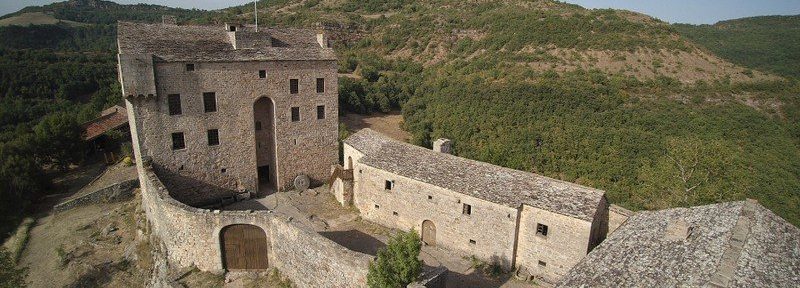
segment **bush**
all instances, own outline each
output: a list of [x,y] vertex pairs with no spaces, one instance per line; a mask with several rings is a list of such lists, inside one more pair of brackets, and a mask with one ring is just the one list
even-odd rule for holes
[[421,246],[420,238],[416,231],[412,231],[399,233],[391,239],[386,247],[378,251],[377,259],[369,264],[369,271],[367,276],[367,280],[369,287],[378,288],[386,288],[405,287],[409,284],[417,279],[421,272],[422,267],[422,263],[418,258],[420,252]]
[[10,253],[1,248],[0,249],[0,287],[4,288],[19,287],[26,287],[25,280],[24,280],[27,275],[27,269],[23,268],[17,268],[10,254]]

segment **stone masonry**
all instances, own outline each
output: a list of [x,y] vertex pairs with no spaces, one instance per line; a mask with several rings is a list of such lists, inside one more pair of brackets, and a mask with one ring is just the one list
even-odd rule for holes
[[[344,155],[346,165],[352,162],[353,194],[342,187],[343,178],[337,179],[333,191],[342,204],[352,202],[364,218],[392,228],[420,230],[424,243],[442,246],[504,267],[521,269],[523,274],[533,275],[548,282],[555,282],[604,239],[608,229],[608,204],[602,191],[533,174],[466,159],[396,141],[369,129],[364,129],[345,140]],[[448,152],[438,147],[449,147],[449,141],[442,140],[435,146],[441,151]],[[426,242],[426,236],[436,240]],[[435,236],[425,231],[435,231]]]
[[[184,26],[157,24],[138,24],[121,22],[119,26],[119,63],[120,77],[129,115],[133,141],[137,158],[150,157],[173,196],[193,206],[203,206],[219,198],[246,192],[260,194],[258,166],[269,166],[269,186],[281,190],[290,186],[297,175],[307,175],[316,183],[321,183],[327,175],[330,165],[336,163],[338,114],[336,64],[332,49],[317,42],[317,35],[313,31],[294,29],[261,29],[256,33],[249,27],[241,27],[235,32],[226,31],[224,26]],[[170,113],[170,95],[179,95],[180,114]],[[173,133],[183,133],[185,148],[173,149]],[[217,130],[219,145],[209,145],[208,130]],[[206,93],[213,93],[215,109],[206,112]],[[291,91],[291,79],[297,80],[297,92]],[[255,109],[258,99],[266,99],[258,103],[268,103],[261,109]],[[233,41],[239,41],[239,48],[235,50]],[[318,80],[322,89],[318,90]]]

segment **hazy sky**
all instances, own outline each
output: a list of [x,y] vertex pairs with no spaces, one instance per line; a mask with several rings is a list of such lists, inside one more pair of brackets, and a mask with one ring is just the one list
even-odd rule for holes
[[[672,23],[711,24],[721,20],[764,15],[795,15],[800,14],[800,0],[564,0],[567,2],[577,4],[589,8],[620,8],[644,13]],[[150,3],[174,7],[212,9],[217,9],[237,5],[252,1],[242,0],[116,0],[117,3],[131,4],[136,3]],[[0,15],[15,12],[26,6],[47,4],[58,1],[50,0],[0,0]]]

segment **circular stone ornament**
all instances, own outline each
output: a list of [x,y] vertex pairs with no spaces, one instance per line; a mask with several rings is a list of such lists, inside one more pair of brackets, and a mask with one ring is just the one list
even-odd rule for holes
[[308,189],[310,184],[310,180],[309,177],[304,174],[299,174],[301,175],[296,176],[294,180],[294,185],[295,189],[302,192]]

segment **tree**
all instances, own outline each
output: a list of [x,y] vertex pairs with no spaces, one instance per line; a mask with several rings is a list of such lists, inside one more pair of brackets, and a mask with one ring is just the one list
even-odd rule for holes
[[9,288],[26,287],[25,280],[24,280],[27,274],[27,270],[24,268],[17,268],[9,252],[0,247],[0,288]]
[[63,170],[67,168],[70,163],[76,163],[81,160],[84,151],[81,146],[83,142],[81,136],[82,130],[74,114],[66,113],[55,113],[46,117],[33,128],[38,149],[39,155],[45,162],[53,163]]
[[369,264],[369,271],[367,277],[367,282],[369,287],[378,288],[394,288],[405,287],[409,284],[417,279],[421,272],[422,267],[422,263],[418,258],[421,247],[420,237],[416,231],[412,231],[399,233],[391,239],[386,247],[378,251],[377,259]]

